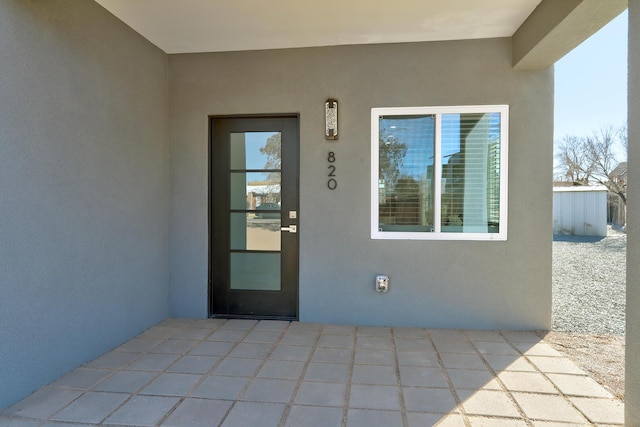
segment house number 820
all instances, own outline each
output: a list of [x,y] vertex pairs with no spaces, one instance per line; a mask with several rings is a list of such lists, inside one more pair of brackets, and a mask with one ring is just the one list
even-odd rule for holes
[[335,179],[336,175],[335,176],[336,166],[332,163],[335,163],[336,159],[335,154],[334,152],[330,151],[327,156],[327,160],[329,164],[328,168],[329,170],[329,175],[328,173],[329,180],[327,181],[327,185],[330,190],[335,190],[337,187],[337,180]]

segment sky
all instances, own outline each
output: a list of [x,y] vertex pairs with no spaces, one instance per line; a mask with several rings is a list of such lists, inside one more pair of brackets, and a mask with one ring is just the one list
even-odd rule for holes
[[555,68],[555,115],[554,140],[557,141],[566,135],[585,136],[607,125],[621,126],[627,121],[627,38],[628,16],[626,11],[556,63]]

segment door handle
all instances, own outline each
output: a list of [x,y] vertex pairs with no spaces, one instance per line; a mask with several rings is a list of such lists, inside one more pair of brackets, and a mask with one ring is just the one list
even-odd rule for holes
[[284,231],[292,233],[297,233],[297,226],[295,225],[291,225],[288,227],[281,227],[281,231]]

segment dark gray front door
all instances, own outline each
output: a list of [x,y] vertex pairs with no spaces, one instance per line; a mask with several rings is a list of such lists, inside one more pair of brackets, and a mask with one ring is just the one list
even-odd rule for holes
[[211,118],[210,177],[210,315],[223,316],[297,318],[298,294],[298,181],[299,156],[298,117]]

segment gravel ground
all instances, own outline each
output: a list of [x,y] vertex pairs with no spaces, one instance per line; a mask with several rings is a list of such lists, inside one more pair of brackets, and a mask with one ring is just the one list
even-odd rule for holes
[[592,238],[569,236],[555,236],[553,246],[553,305],[552,330],[556,331],[589,334],[614,335],[625,335],[625,298],[626,234],[610,228],[607,238]]
[[553,306],[552,331],[540,333],[541,337],[567,356],[620,399],[624,399],[624,362],[626,234],[609,227],[608,237],[601,239],[567,236],[555,236],[553,246]]
[[541,338],[572,360],[596,381],[605,387],[617,398],[624,400],[624,388],[625,362],[624,351],[625,345],[624,336],[613,335],[582,334],[550,331],[540,333]]

